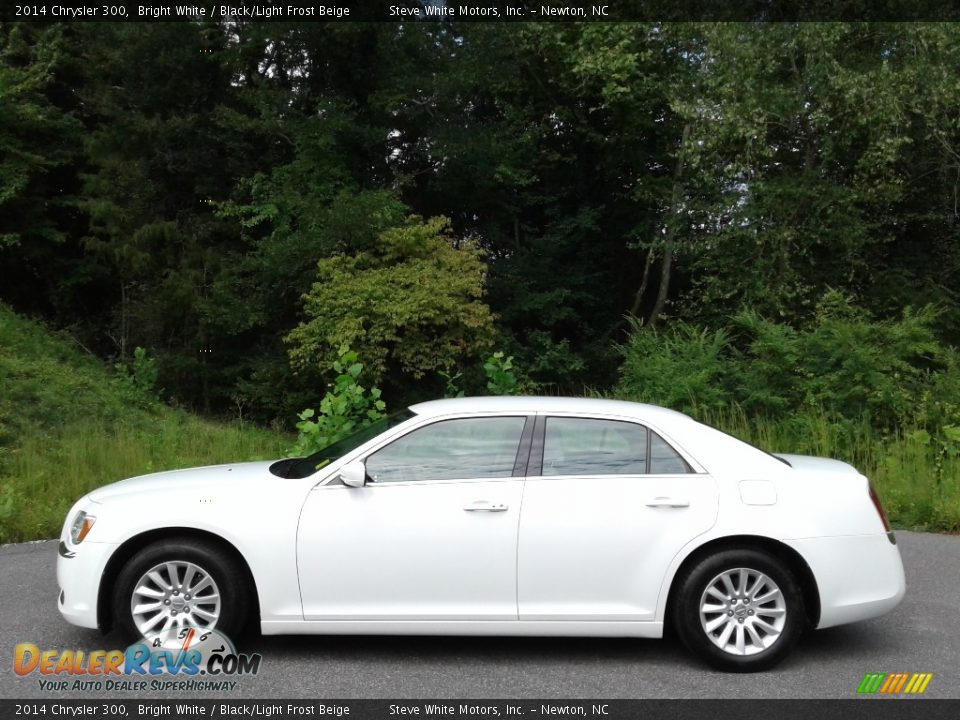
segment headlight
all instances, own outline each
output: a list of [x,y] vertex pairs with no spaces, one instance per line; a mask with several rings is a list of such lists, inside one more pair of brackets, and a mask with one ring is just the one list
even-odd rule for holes
[[74,545],[81,543],[92,528],[96,521],[96,517],[88,514],[84,511],[80,511],[76,516],[71,526],[70,535],[71,540]]

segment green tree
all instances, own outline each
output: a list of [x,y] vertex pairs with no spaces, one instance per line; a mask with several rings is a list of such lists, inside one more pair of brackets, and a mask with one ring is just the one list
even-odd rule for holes
[[73,57],[77,50],[72,31],[60,25],[4,23],[0,25],[0,272],[3,298],[27,310],[53,313],[70,282],[65,278],[77,253],[76,234],[84,228],[76,210],[77,174],[82,161],[82,125],[78,117],[80,109],[65,79],[71,76]]
[[616,30],[603,37],[585,25],[543,23],[518,25],[507,34],[494,25],[472,24],[458,27],[456,34],[429,23],[408,32],[427,36],[424,61],[396,63],[385,85],[396,88],[390,96],[398,120],[390,145],[404,200],[421,214],[449,216],[457,234],[472,237],[487,251],[490,306],[498,316],[505,351],[515,356],[536,383],[578,390],[586,377],[609,379],[615,366],[609,343],[632,299],[641,273],[631,243],[654,234],[655,202],[636,191],[657,181],[673,149],[660,141],[674,129],[664,127],[662,84],[648,79],[666,65],[662,45],[647,26],[625,26],[624,32],[642,53],[636,75],[645,78],[631,105],[614,108],[605,100],[606,74],[584,67],[586,54],[600,51]]
[[904,248],[910,243],[895,215],[905,190],[919,174],[901,164],[903,159],[916,151],[919,138],[910,104],[920,82],[903,71],[955,63],[949,54],[939,55],[922,46],[929,29],[892,25],[826,23],[794,25],[717,24],[696,28],[704,43],[700,61],[701,91],[691,104],[700,116],[696,160],[711,186],[718,189],[688,225],[684,257],[690,279],[681,302],[683,314],[721,323],[723,315],[745,307],[795,322],[810,316],[826,288],[841,288],[857,294],[876,285],[878,266],[885,266],[893,243]]
[[63,29],[57,26],[36,31],[25,25],[0,26],[0,114],[3,118],[0,128],[0,247],[32,242],[61,243],[65,238],[50,202],[61,207],[67,198],[58,195],[55,170],[72,161],[80,131],[80,124],[52,102],[47,94],[62,61]]
[[366,359],[373,378],[378,381],[389,373],[403,373],[416,379],[476,356],[491,344],[494,318],[483,301],[485,268],[480,252],[466,241],[452,238],[446,218],[435,218],[424,221],[414,215],[401,225],[380,232],[375,246],[356,253],[335,255],[318,261],[316,281],[304,298],[304,321],[288,335],[291,360],[297,368],[327,363],[334,349],[347,343]]
[[87,28],[83,59],[97,72],[80,90],[93,126],[84,146],[90,168],[84,177],[84,208],[91,220],[82,242],[89,265],[107,273],[93,276],[95,293],[111,301],[92,329],[95,346],[124,358],[134,345],[148,347],[157,362],[162,385],[185,403],[209,411],[228,402],[234,377],[229,373],[235,347],[214,326],[219,312],[212,291],[237,243],[235,222],[215,214],[215,203],[229,196],[239,178],[254,173],[258,134],[224,133],[221,116],[242,106],[232,80],[235,60],[223,30],[216,23],[160,24],[145,25],[97,24]]

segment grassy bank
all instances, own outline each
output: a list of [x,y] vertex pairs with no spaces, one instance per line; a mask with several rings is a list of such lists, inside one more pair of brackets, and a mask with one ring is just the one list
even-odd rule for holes
[[91,489],[126,477],[156,471],[215,463],[278,457],[290,445],[290,436],[253,427],[213,422],[167,407],[77,348],[68,337],[55,334],[0,305],[0,543],[57,536],[70,504]]
[[866,422],[835,423],[817,414],[798,414],[786,420],[749,418],[736,406],[722,412],[703,413],[699,419],[767,451],[815,455],[835,458],[848,462],[870,478],[882,500],[890,520],[896,527],[956,533],[960,531],[960,459],[941,448],[924,433],[905,430],[881,434]]
[[0,542],[12,542],[57,536],[69,506],[86,492],[113,481],[145,473],[193,466],[279,457],[290,440],[265,430],[207,422],[181,412],[165,411],[157,414],[149,423],[127,422],[108,424],[84,421],[53,432],[40,431],[21,435],[18,446],[7,453],[0,478]]

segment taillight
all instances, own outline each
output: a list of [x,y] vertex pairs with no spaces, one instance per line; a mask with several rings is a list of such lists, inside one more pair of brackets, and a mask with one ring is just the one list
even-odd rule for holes
[[872,484],[869,484],[869,495],[880,518],[886,532],[890,532],[891,528],[880,500],[873,487]]

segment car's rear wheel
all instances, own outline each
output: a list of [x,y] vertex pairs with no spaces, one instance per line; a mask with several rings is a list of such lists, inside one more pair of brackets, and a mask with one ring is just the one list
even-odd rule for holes
[[697,563],[681,577],[674,612],[677,633],[688,648],[714,667],[727,671],[750,672],[767,669],[779,662],[789,653],[799,638],[806,623],[803,595],[796,579],[787,566],[775,557],[756,549],[722,551]]
[[191,539],[171,539],[150,544],[139,551],[125,564],[117,579],[113,599],[116,627],[129,640],[150,639],[165,633],[178,633],[181,629],[214,630],[233,638],[244,628],[249,604],[243,570],[231,555],[213,543]]

